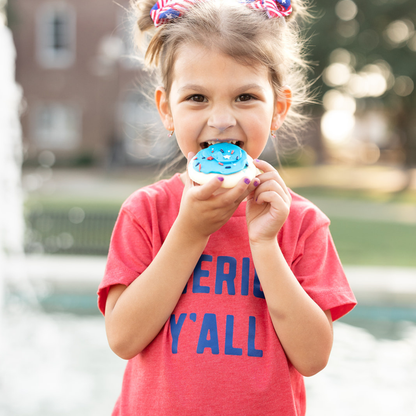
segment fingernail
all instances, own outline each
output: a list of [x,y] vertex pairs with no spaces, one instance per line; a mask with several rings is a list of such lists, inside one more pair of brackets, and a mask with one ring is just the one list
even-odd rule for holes
[[246,178],[245,177],[244,181],[246,184],[250,184],[250,179]]
[[260,180],[257,180],[257,178],[254,182],[254,186],[256,186],[256,187],[260,184]]
[[225,181],[224,180],[224,178],[222,177],[217,177],[217,179],[221,182]]
[[260,160],[259,159],[255,159],[255,162],[260,162]]

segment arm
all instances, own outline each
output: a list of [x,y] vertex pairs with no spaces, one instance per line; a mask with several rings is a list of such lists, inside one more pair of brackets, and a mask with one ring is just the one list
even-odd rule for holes
[[119,285],[111,287],[107,300],[105,314],[105,323],[110,346],[115,353],[125,359],[130,359],[143,350],[155,337],[168,319],[176,305],[187,282],[209,238],[195,238],[191,241],[188,236],[181,231],[180,221],[176,221],[173,226],[159,252],[147,269],[129,286]]
[[273,325],[288,358],[298,371],[305,376],[310,376],[317,373],[326,366],[332,347],[332,321],[330,311],[323,311],[309,296],[304,290],[290,269],[282,253],[277,241],[277,234],[289,214],[291,197],[283,181],[273,167],[264,162],[260,162],[256,165],[266,173],[260,175],[261,184],[252,195],[247,207],[247,220],[251,250],[257,273],[262,286]]
[[170,316],[175,307],[192,272],[206,245],[210,235],[226,223],[240,203],[253,190],[254,184],[248,185],[243,180],[233,189],[219,195],[214,195],[221,185],[220,181],[215,178],[203,186],[191,187],[188,177],[183,195],[179,214],[160,250],[146,270],[129,286],[118,285],[111,288],[106,302],[105,319],[107,335],[110,346],[116,354],[125,359],[130,359],[139,353],[154,339]]
[[298,371],[305,376],[311,376],[322,370],[326,366],[332,347],[332,321],[330,311],[323,311],[309,296],[301,286],[287,264],[279,247],[277,241],[272,244],[261,244],[251,243],[252,254],[258,276],[262,286],[273,325],[288,358]]

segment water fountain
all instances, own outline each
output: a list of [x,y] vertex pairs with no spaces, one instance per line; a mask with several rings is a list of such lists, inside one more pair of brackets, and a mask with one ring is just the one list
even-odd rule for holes
[[21,130],[19,118],[19,109],[21,104],[22,92],[20,87],[16,84],[14,76],[15,72],[15,58],[16,54],[10,30],[6,25],[5,18],[0,9],[0,118],[1,145],[0,152],[0,204],[1,209],[0,224],[0,311],[4,304],[5,275],[12,269],[16,271],[16,267],[10,267],[10,264],[22,264],[15,258],[23,256],[23,236],[24,232],[23,209],[23,200],[20,181],[22,156]]
[[[120,363],[107,347],[102,317],[97,316],[84,318],[68,314],[49,315],[43,312],[25,269],[23,197],[21,182],[22,146],[19,112],[22,101],[22,90],[15,80],[15,62],[16,54],[11,31],[7,26],[4,12],[5,0],[0,1],[0,231],[0,415],[41,416],[88,414],[108,414],[117,394],[114,384],[115,375],[121,377]],[[104,366],[96,359],[104,354]],[[101,400],[96,400],[97,395],[103,396]],[[117,388],[121,381],[116,380]],[[110,397],[106,403],[106,395]]]

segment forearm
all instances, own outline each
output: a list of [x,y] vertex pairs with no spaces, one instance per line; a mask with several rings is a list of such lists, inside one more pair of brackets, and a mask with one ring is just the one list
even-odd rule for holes
[[332,346],[332,324],[326,314],[309,296],[304,290],[288,266],[277,242],[276,240],[270,243],[251,244],[251,248],[253,259],[260,282],[262,286],[273,325],[288,358],[298,371],[304,375],[309,376],[319,372],[326,365]]
[[155,337],[169,318],[178,301],[189,278],[208,240],[203,238],[193,239],[188,235],[175,223],[170,231],[159,252],[145,271],[129,286],[125,289],[117,300],[114,306],[106,315],[106,328],[110,345],[114,351],[123,358],[131,358],[143,350]]

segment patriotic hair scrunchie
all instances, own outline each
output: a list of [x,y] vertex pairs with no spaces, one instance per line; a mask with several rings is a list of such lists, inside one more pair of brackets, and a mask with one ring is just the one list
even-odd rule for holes
[[[207,0],[159,0],[152,8],[150,12],[151,17],[156,27],[158,27],[170,21],[183,15],[194,3],[202,1],[209,1]],[[269,18],[287,17],[292,13],[291,0],[238,0],[239,3],[244,4],[251,9],[262,10],[266,12]]]

